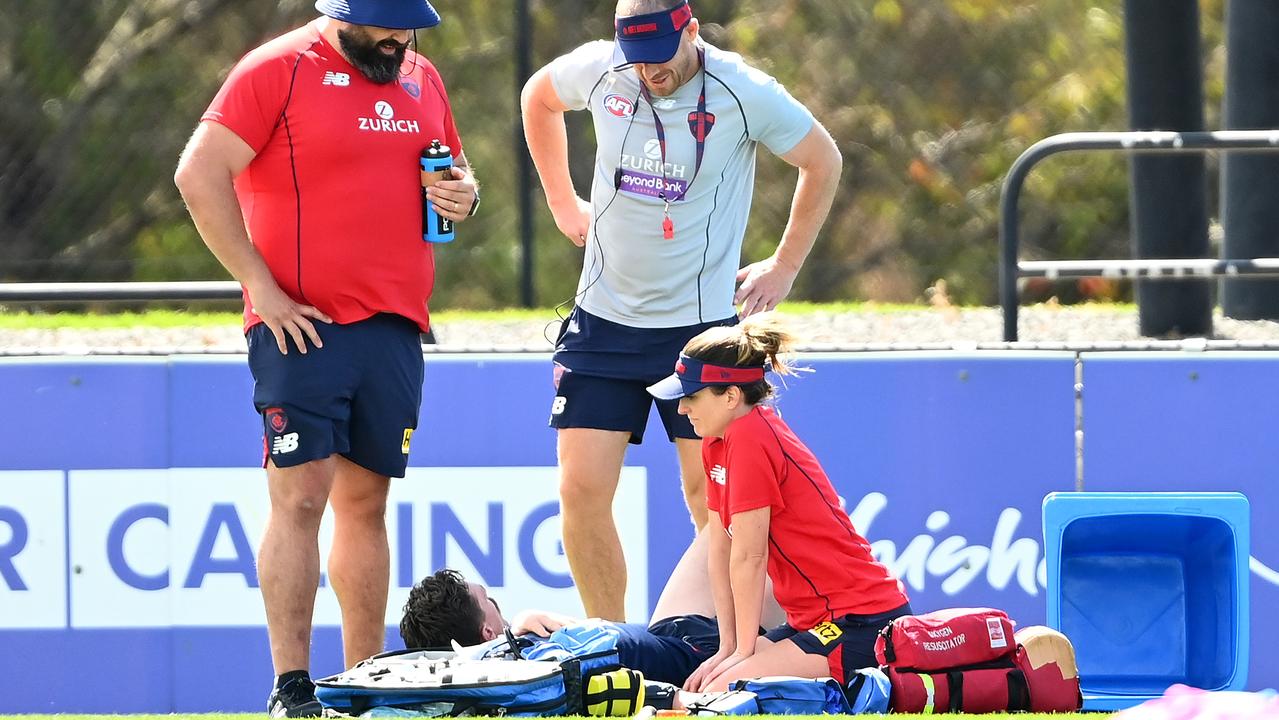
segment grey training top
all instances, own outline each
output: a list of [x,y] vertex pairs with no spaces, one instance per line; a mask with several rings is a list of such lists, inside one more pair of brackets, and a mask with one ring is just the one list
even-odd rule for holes
[[[812,129],[814,117],[772,77],[746,64],[738,54],[726,52],[704,43],[705,67],[669,97],[652,97],[666,136],[666,162],[664,172],[652,111],[640,92],[640,81],[634,69],[614,70],[614,42],[594,40],[555,60],[549,66],[553,85],[561,101],[572,110],[588,109],[592,113],[597,149],[591,192],[593,216],[576,303],[592,315],[632,327],[651,328],[688,326],[734,316],[732,299],[754,182],[756,144],[762,142],[773,154],[786,154]],[[696,146],[690,116],[695,114],[704,75],[707,111],[715,120],[706,138],[702,166],[694,181]],[[676,196],[687,189],[687,195],[669,206],[675,234],[672,240],[663,239],[663,202],[658,196],[663,185]]]

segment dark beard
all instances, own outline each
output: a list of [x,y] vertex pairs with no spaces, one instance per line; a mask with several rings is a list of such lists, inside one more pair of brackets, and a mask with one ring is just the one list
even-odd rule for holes
[[[361,31],[343,29],[338,31],[339,47],[352,65],[371,81],[378,84],[387,84],[392,82],[398,77],[400,68],[407,52],[407,44],[402,45],[389,39],[374,43],[365,32]],[[383,45],[396,48],[394,54],[388,56],[379,48]]]

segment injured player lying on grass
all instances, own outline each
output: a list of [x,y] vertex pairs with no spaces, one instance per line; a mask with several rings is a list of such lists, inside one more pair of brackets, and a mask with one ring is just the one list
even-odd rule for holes
[[[707,537],[701,532],[684,553],[663,590],[648,625],[633,623],[613,623],[619,634],[617,646],[621,666],[642,672],[646,681],[683,686],[691,674],[719,649],[719,634],[707,570]],[[508,627],[516,636],[529,633],[545,637],[556,630],[582,621],[552,612],[526,610],[516,614],[508,624],[498,604],[483,585],[467,581],[459,572],[445,569],[425,578],[411,590],[400,625],[400,634],[407,648],[441,648],[477,645],[500,637]],[[769,592],[761,621],[770,627],[782,624],[786,618]]]

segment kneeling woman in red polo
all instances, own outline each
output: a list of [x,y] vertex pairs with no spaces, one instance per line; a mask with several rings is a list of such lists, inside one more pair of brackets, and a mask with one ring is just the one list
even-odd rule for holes
[[[892,619],[912,612],[901,582],[872,556],[869,542],[856,532],[818,460],[765,401],[774,393],[765,369],[781,374],[794,372],[781,356],[794,340],[770,315],[752,317],[737,326],[711,328],[692,339],[685,347],[673,375],[648,389],[658,399],[679,399],[679,413],[687,415],[703,443],[703,462],[708,476],[707,501],[710,512],[710,574],[720,633],[720,649],[689,678],[685,690],[722,691],[736,679],[778,675],[833,677],[844,683],[860,668],[876,665],[873,650],[875,634]],[[775,596],[787,616],[787,623],[759,636],[766,577],[772,580]]]

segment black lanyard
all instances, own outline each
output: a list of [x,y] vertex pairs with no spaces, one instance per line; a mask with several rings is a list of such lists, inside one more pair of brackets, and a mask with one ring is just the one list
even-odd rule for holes
[[640,78],[641,94],[650,107],[654,122],[661,155],[662,187],[658,197],[665,202],[663,224],[663,237],[668,240],[673,239],[674,231],[669,209],[672,201],[682,201],[698,175],[704,154],[706,138],[714,121],[706,111],[706,72],[704,51],[700,46],[697,51],[701,71],[703,76],[697,104],[696,114],[689,119],[690,131],[695,138],[696,154],[694,173],[682,191],[676,196],[668,196],[667,191],[668,184],[666,174],[666,139],[663,125],[656,111],[651,94],[642,77]]

